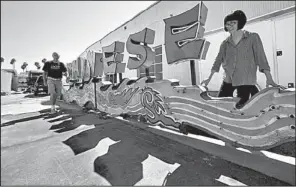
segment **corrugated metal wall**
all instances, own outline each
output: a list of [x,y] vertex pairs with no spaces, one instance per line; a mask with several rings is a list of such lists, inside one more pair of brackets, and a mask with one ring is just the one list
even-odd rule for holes
[[[243,10],[246,14],[249,20],[269,13],[277,11],[294,6],[295,6],[295,1],[204,1],[204,4],[209,8],[208,14],[207,21],[205,26],[206,32],[217,29],[223,27],[223,22],[225,15],[229,14],[231,11],[239,9]],[[163,22],[163,19],[170,17],[170,15],[177,15],[192,8],[201,1],[161,1],[154,6],[144,12],[126,24],[112,32],[102,39],[102,44],[111,43],[110,38],[118,38],[118,35],[126,35],[128,31],[134,30],[137,26],[139,28],[136,32],[141,30],[140,26],[141,27],[146,27],[157,22]],[[93,50],[97,50],[102,47],[99,41],[87,48]],[[123,26],[127,26],[127,30],[124,30]]]
[[206,31],[208,31],[219,28],[223,27],[223,21],[225,16],[235,10],[241,9],[242,10],[246,13],[248,20],[273,12],[294,6],[295,6],[295,1],[204,1],[204,3],[208,8],[209,9],[207,22],[206,25]]
[[[201,1],[161,1],[135,18],[131,21],[118,28],[114,31],[105,36],[102,40],[97,42],[88,48],[88,50],[100,51],[103,46],[107,46],[116,41],[126,42],[129,35],[138,32],[147,27],[156,31],[154,44],[149,47],[153,47],[164,44],[164,29],[165,25],[163,19],[180,14],[192,8]],[[248,20],[274,12],[295,6],[295,1],[219,1],[204,1],[204,3],[208,9],[208,14],[207,21],[205,25],[206,32],[218,29],[223,27],[223,21],[225,16],[234,10],[241,9],[246,13]],[[163,52],[163,78],[176,78],[176,74],[180,74],[181,77],[177,77],[181,82],[183,84],[190,84],[190,79],[189,74],[183,74],[182,77],[179,71],[189,72],[189,63],[178,64],[177,66],[167,66],[165,52]],[[122,75],[125,77],[133,77],[137,76],[136,70],[130,70],[126,69],[126,72]],[[198,71],[204,71],[200,77],[202,79],[207,76],[208,68],[203,67]],[[209,53],[213,50],[214,45],[219,47],[220,43],[215,43],[215,39],[210,46]],[[124,56],[124,61],[128,62],[129,55],[125,49]],[[227,33],[223,31],[220,40],[226,38]],[[213,58],[217,53],[214,49]],[[273,40],[268,38],[266,41]],[[211,59],[208,54],[208,60]],[[207,36],[212,37],[212,34]]]

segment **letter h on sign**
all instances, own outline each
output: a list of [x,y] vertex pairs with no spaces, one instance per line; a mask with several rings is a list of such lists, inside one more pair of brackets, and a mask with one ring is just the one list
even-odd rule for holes
[[201,2],[193,8],[181,14],[164,20],[165,24],[165,47],[168,65],[189,59],[205,59],[206,54],[209,46],[209,42],[204,40],[203,38],[205,30],[203,26],[205,25],[208,10],[206,6]]
[[120,54],[124,52],[124,43],[122,42],[116,41],[110,45],[102,48],[103,52],[103,58],[104,70],[105,74],[111,74],[120,73],[124,73],[125,71],[125,69],[126,63],[122,63],[124,54]]

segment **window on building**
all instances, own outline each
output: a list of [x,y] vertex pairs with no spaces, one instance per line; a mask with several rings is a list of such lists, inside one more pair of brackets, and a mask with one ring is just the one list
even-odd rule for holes
[[150,77],[151,76],[155,76],[156,78],[156,80],[161,80],[163,79],[162,64],[162,45],[160,45],[153,48],[153,49],[155,52],[155,60],[152,66],[148,68],[142,67],[138,69],[137,73],[138,77],[145,77],[148,73]]

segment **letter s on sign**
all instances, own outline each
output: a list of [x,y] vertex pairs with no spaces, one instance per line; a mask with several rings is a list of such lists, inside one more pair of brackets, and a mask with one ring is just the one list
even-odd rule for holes
[[[146,45],[149,44],[153,44],[154,42],[155,35],[155,31],[154,31],[150,29],[146,28],[141,31],[130,35],[128,39],[126,44],[127,52],[134,55],[137,55],[137,57],[129,57],[128,62],[127,68],[132,69],[137,69],[141,67],[142,66],[146,67],[150,67],[153,63],[155,60],[155,52],[153,52],[151,48]],[[139,44],[144,42],[144,46]]]

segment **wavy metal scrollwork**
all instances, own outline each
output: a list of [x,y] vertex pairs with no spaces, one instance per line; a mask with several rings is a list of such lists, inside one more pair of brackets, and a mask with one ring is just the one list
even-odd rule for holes
[[[295,91],[283,91],[276,88],[267,88],[261,91],[248,102],[242,109],[238,110],[234,109],[235,105],[235,99],[225,98],[217,98],[205,96],[205,92],[195,86],[184,87],[182,86],[171,86],[170,81],[165,80],[153,83],[146,83],[148,77],[144,77],[129,84],[130,79],[125,79],[118,87],[108,86],[103,92],[100,88],[105,86],[102,82],[98,83],[96,92],[97,96],[97,109],[113,115],[127,114],[136,115],[141,115],[145,117],[149,123],[165,126],[171,126],[177,129],[185,124],[205,132],[233,145],[253,150],[258,149],[268,149],[287,142],[295,141]],[[83,90],[76,88],[64,92],[64,97],[67,102],[75,101],[81,106],[90,101],[94,103],[94,85],[91,83],[85,85]]]

